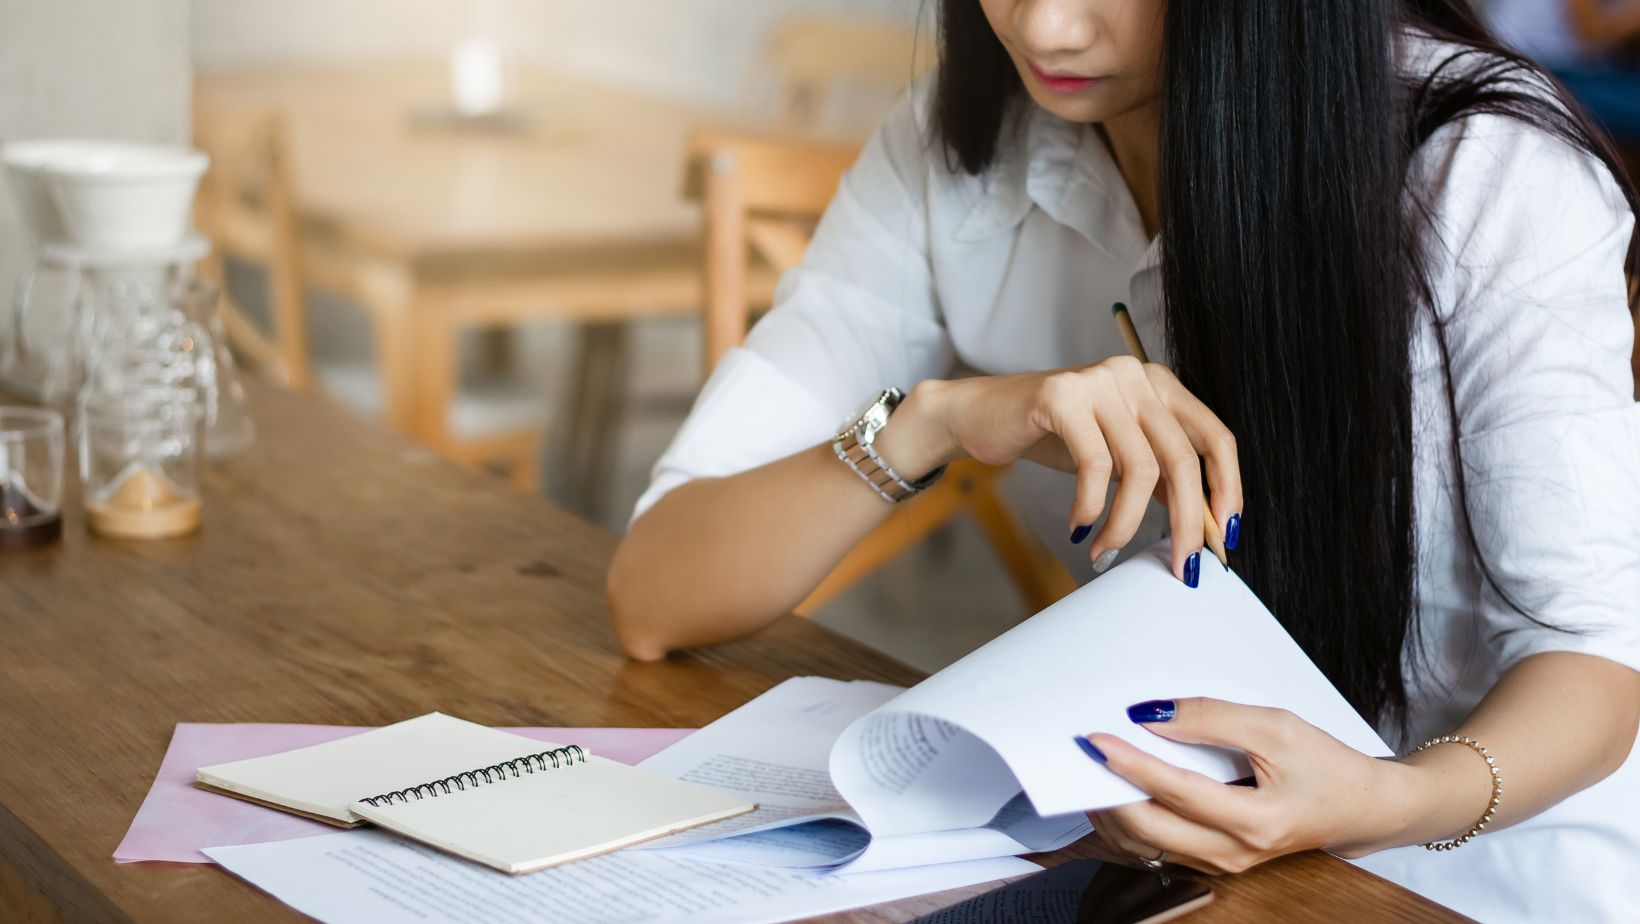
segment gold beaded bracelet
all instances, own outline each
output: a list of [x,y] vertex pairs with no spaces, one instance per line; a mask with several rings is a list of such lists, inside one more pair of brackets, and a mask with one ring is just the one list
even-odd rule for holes
[[1485,747],[1475,740],[1465,736],[1444,735],[1432,739],[1419,746],[1415,751],[1420,752],[1439,744],[1454,743],[1469,747],[1484,759],[1492,775],[1492,791],[1489,804],[1481,818],[1469,831],[1451,841],[1423,843],[1424,848],[1434,851],[1445,851],[1457,848],[1481,833],[1494,816],[1501,801],[1502,787],[1501,772]]

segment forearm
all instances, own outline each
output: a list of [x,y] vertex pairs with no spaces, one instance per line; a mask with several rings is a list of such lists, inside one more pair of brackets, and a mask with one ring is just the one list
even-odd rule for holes
[[[803,600],[865,535],[895,510],[835,456],[829,442],[735,476],[694,480],[667,494],[637,521],[618,549],[609,576],[608,595],[616,630],[628,655],[641,659],[658,659],[671,650],[723,642],[752,633],[785,614]],[[952,455],[924,388],[907,397],[878,437],[878,451],[901,475],[916,480]]]
[[673,490],[636,521],[616,552],[608,582],[609,603],[618,635],[628,655],[645,660],[663,657],[668,651],[730,640],[752,633],[792,610],[869,530],[893,510],[834,456],[828,443],[731,477],[698,479]]
[[[1634,744],[1640,716],[1640,674],[1607,659],[1570,653],[1548,653],[1526,659],[1507,672],[1452,734],[1471,737],[1486,746],[1502,773],[1504,794],[1488,832],[1522,821],[1610,775],[1627,757]],[[1389,792],[1383,800],[1385,832],[1369,844],[1342,852],[1356,856],[1384,848],[1451,838],[1468,830],[1483,815],[1491,797],[1490,770],[1477,753],[1465,746],[1445,744],[1406,757],[1392,775]]]

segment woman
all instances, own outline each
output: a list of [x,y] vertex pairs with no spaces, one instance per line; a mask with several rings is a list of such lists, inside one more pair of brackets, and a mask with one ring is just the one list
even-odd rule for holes
[[[1153,492],[1168,507],[1174,575],[1190,585],[1201,566],[1203,475],[1234,566],[1342,692],[1406,757],[1369,760],[1285,712],[1193,699],[1137,705],[1131,716],[1160,735],[1247,750],[1259,787],[1227,787],[1167,766],[1104,734],[1089,736],[1090,753],[1154,797],[1095,815],[1101,837],[1141,859],[1232,872],[1292,851],[1327,847],[1481,919],[1628,920],[1640,919],[1640,759],[1631,758],[1640,711],[1640,444],[1624,269],[1635,271],[1634,197],[1609,153],[1527,62],[1501,51],[1459,0],[945,0],[940,72],[882,125],[827,212],[803,267],[784,280],[773,311],[717,369],[641,504],[608,581],[616,629],[630,656],[645,659],[754,632],[796,604],[860,538],[950,459],[1031,460],[1075,474],[1074,495],[1059,499],[1066,530],[1098,569],[1133,540]],[[1108,312],[1116,300],[1130,304],[1142,337],[1172,370],[1127,360]],[[911,390],[863,419],[844,415],[890,385]],[[1423,851],[1471,830],[1485,816],[1485,832],[1454,850]],[[1167,617],[1157,615],[1157,657],[1166,654]],[[852,443],[873,431],[875,460]]]

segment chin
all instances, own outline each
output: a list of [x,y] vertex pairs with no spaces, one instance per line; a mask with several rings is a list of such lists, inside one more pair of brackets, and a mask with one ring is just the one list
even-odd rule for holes
[[1035,104],[1058,118],[1073,122],[1088,123],[1102,122],[1121,114],[1124,108],[1096,98],[1095,94],[1068,96],[1031,88],[1028,93]]

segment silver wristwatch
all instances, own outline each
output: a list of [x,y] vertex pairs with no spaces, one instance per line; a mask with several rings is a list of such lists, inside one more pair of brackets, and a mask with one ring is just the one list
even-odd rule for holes
[[898,388],[890,388],[883,391],[858,414],[845,423],[831,445],[838,459],[847,465],[881,497],[891,503],[898,503],[930,487],[945,472],[943,465],[916,482],[907,481],[892,469],[878,454],[873,445],[876,434],[881,431],[905,396]]

